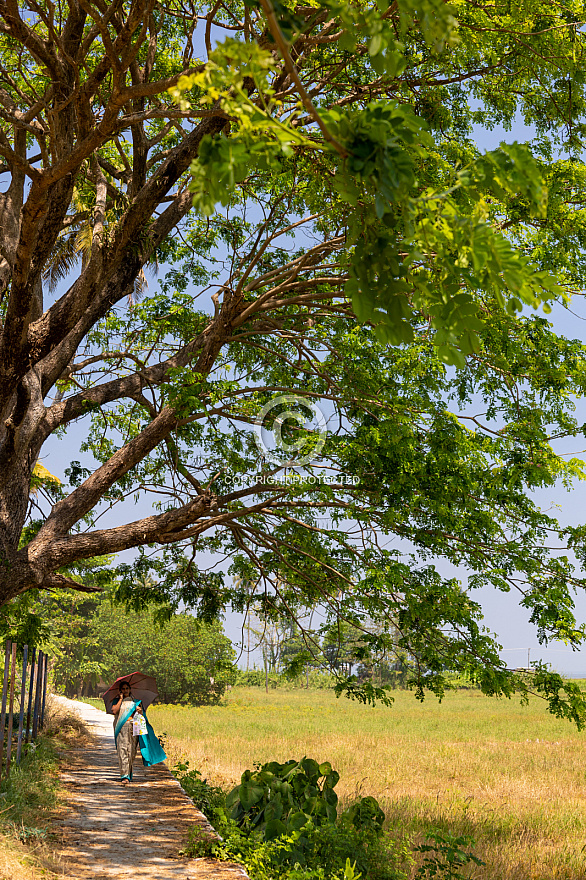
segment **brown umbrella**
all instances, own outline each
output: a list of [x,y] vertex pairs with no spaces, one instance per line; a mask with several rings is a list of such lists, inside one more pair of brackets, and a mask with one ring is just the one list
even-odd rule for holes
[[108,689],[103,695],[103,699],[105,703],[106,712],[113,715],[112,706],[119,696],[120,686],[123,682],[127,682],[130,686],[131,690],[131,697],[142,702],[143,708],[148,708],[158,695],[155,678],[137,671],[127,675],[119,677]]

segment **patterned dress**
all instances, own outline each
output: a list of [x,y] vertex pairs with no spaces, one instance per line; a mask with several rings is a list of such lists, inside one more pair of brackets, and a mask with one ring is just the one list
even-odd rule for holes
[[[132,780],[132,772],[133,762],[136,755],[138,744],[138,736],[134,736],[132,731],[133,729],[132,713],[118,731],[116,737],[116,745],[121,779],[125,779]],[[118,719],[123,719],[133,707],[136,701],[131,697],[123,699],[119,712],[115,717],[114,722],[115,732],[117,727]]]

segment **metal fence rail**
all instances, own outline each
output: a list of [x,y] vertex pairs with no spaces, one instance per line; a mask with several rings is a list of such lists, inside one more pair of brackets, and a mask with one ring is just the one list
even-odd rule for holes
[[[15,761],[19,765],[23,752],[23,744],[36,740],[39,730],[43,728],[44,721],[47,681],[48,658],[46,654],[33,648],[29,658],[29,649],[27,644],[22,647],[22,665],[16,656],[20,653],[17,644],[7,641],[5,649],[4,670],[2,685],[2,698],[0,716],[0,779],[8,777],[12,760],[15,717],[17,721],[16,750]],[[15,708],[15,696],[19,706]]]

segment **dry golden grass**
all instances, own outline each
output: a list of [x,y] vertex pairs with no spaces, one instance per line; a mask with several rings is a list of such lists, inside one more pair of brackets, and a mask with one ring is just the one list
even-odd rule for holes
[[393,835],[418,837],[431,826],[473,836],[477,842],[475,852],[488,863],[473,876],[495,880],[586,880],[586,735],[548,714],[542,702],[534,699],[527,708],[507,700],[490,700],[473,691],[450,693],[441,705],[430,698],[421,706],[410,693],[397,692],[394,708],[360,706],[325,691],[271,691],[267,696],[261,689],[234,689],[223,706],[211,708],[152,707],[148,715],[158,732],[167,732],[170,758],[186,758],[212,782],[229,788],[238,782],[241,772],[254,763],[307,756],[330,761],[342,776],[337,788],[343,805],[360,795],[375,795],[385,812]]
[[35,867],[27,863],[30,861],[30,855],[24,846],[8,836],[0,834],[0,880],[39,880],[43,876],[47,876],[43,870],[43,874],[39,873]]
[[44,736],[53,737],[61,748],[73,747],[78,748],[88,744],[91,740],[91,735],[87,726],[78,711],[61,702],[59,697],[47,695],[46,710],[42,732]]

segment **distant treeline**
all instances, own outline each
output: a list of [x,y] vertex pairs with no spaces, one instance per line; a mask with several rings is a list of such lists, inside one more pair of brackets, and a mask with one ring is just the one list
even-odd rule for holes
[[336,678],[331,674],[314,670],[310,670],[307,674],[303,674],[291,679],[284,674],[272,672],[266,674],[264,670],[258,669],[251,670],[237,670],[233,686],[252,687],[260,687],[279,688],[298,688],[331,689],[335,684]]
[[[256,669],[249,670],[236,670],[233,683],[233,687],[259,687],[273,689],[279,688],[286,689],[332,689],[336,683],[336,677],[332,674],[312,669],[307,672],[296,677],[292,678],[283,673],[268,672],[268,674],[262,669]],[[407,676],[398,672],[389,671],[384,677],[384,685],[393,689],[406,689]],[[474,683],[456,674],[448,674],[447,678],[450,687],[456,689],[478,689]]]

